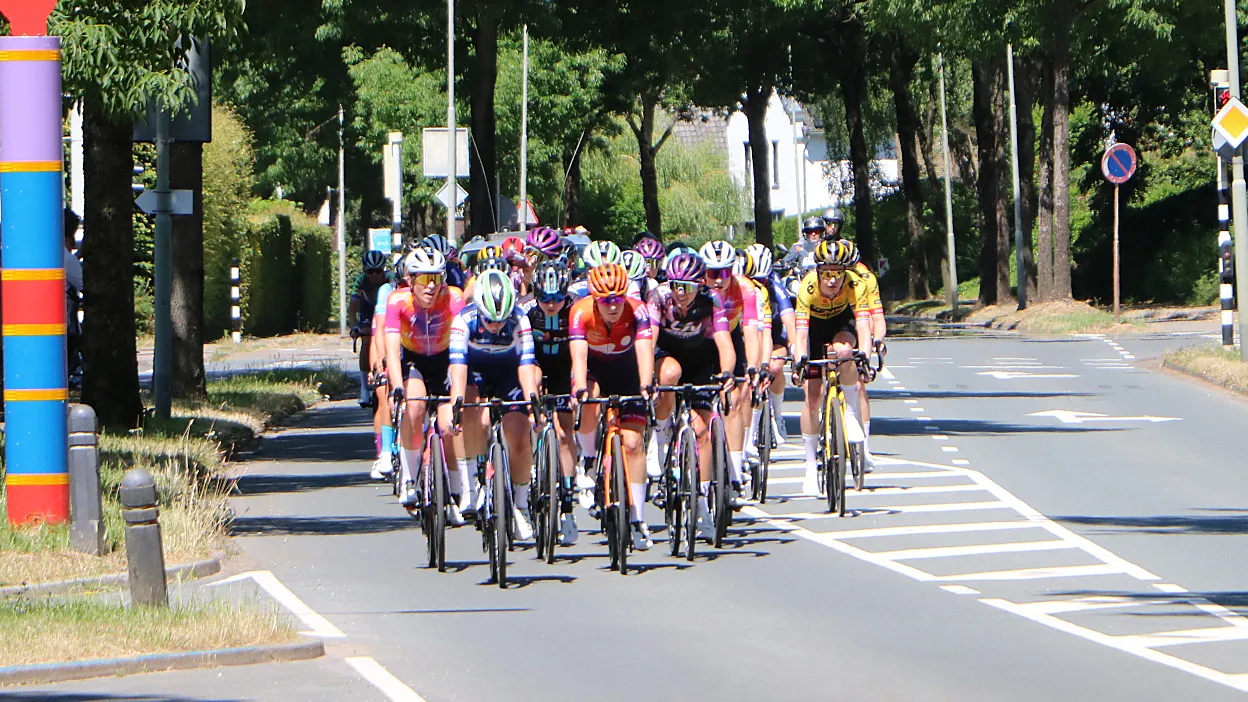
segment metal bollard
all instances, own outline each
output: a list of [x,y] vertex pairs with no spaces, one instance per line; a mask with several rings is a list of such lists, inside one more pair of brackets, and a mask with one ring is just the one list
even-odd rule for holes
[[237,344],[241,342],[242,321],[241,312],[241,273],[240,262],[238,258],[234,258],[230,267],[231,287],[231,305],[232,337],[233,343]]
[[70,531],[71,545],[75,550],[97,556],[103,555],[105,548],[104,538],[105,532],[100,489],[97,417],[93,409],[88,405],[70,404],[68,416],[68,464],[70,487],[71,526]]
[[123,509],[130,589],[132,604],[139,605],[168,607],[168,599],[162,541],[158,519],[157,494],[153,476],[141,469],[133,469],[124,476],[120,489],[120,497]]

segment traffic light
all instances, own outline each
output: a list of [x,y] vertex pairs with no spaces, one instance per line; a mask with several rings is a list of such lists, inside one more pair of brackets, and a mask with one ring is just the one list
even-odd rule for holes
[[1219,251],[1219,255],[1222,265],[1222,275],[1221,282],[1226,283],[1234,283],[1234,262],[1232,241],[1226,240],[1220,244]]

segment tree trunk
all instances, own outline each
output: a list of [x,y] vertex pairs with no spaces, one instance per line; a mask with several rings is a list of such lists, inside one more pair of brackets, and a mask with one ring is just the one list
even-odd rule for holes
[[979,209],[981,213],[980,300],[984,305],[1002,304],[1010,299],[1009,272],[1009,229],[1006,209],[1005,164],[1003,145],[1005,138],[1004,100],[1004,62],[1002,57],[994,56],[973,62],[974,103],[973,108],[979,157],[978,186]]
[[1070,138],[1070,70],[1071,28],[1074,17],[1068,0],[1055,0],[1054,4],[1053,77],[1054,90],[1052,107],[1053,115],[1052,171],[1053,187],[1053,281],[1052,298],[1069,300],[1072,296],[1071,275],[1070,170],[1069,142]]
[[573,153],[565,154],[565,161],[568,165],[563,190],[564,213],[563,220],[563,227],[576,226],[582,222],[581,205],[581,190],[582,186],[581,167],[581,157],[584,150],[578,150]]
[[[1036,148],[1036,126],[1032,115],[1036,93],[1040,84],[1041,63],[1034,59],[1025,59],[1018,62],[1019,74],[1016,78],[1018,117],[1019,162],[1024,264],[1026,272],[1026,300],[1037,301],[1037,269],[1033,248],[1033,231],[1036,213],[1036,193],[1035,170]],[[1020,275],[1020,282],[1025,278]]]
[[497,169],[495,102],[494,98],[497,75],[498,20],[484,3],[478,13],[473,39],[475,55],[472,67],[471,124],[473,142],[470,149],[470,230],[472,234],[485,234],[498,230],[498,220],[495,212],[497,193],[493,193]]
[[921,190],[919,157],[917,149],[918,137],[921,131],[918,114],[915,108],[910,89],[914,68],[920,57],[918,53],[908,50],[900,34],[894,34],[892,45],[889,79],[894,99],[900,145],[902,188],[906,204],[909,239],[908,294],[910,299],[925,300],[931,297],[928,277],[926,248],[924,244],[923,209],[923,195]]
[[86,100],[84,109],[85,183],[85,223],[83,249],[84,261],[83,402],[95,408],[101,426],[117,429],[130,429],[140,426],[143,409],[139,393],[134,306],[134,282],[133,193],[130,186],[133,176],[132,123],[111,124],[96,100]]
[[766,115],[771,93],[770,85],[748,89],[744,103],[744,110],[747,117],[753,181],[753,211],[755,223],[755,240],[771,249],[773,243],[771,194],[772,186],[771,177],[772,161],[771,144],[766,131]]
[[850,154],[854,177],[855,239],[863,260],[873,265],[877,256],[873,232],[872,194],[870,184],[870,165],[872,154],[866,141],[864,124],[863,105],[867,98],[867,65],[866,44],[862,25],[856,21],[848,24],[846,41],[839,79],[845,109],[846,123],[850,141]]
[[640,125],[633,123],[634,133],[638,142],[639,152],[640,174],[642,185],[642,194],[647,230],[661,237],[661,215],[658,198],[657,171],[657,150],[653,140],[655,116],[658,100],[655,96],[642,96],[641,102],[642,112]]
[[203,144],[197,143],[176,143],[172,146],[170,180],[170,188],[191,190],[194,194],[193,216],[173,216],[171,252],[173,267],[171,304],[172,318],[172,394],[174,398],[198,400],[207,399],[205,371],[203,357],[204,266],[202,162]]
[[1037,237],[1037,300],[1044,301],[1053,299],[1053,240],[1052,233],[1053,211],[1052,147],[1054,130],[1052,104],[1053,96],[1053,77],[1050,63],[1046,58],[1043,64],[1040,90],[1042,117],[1038,150],[1040,171],[1039,178]]

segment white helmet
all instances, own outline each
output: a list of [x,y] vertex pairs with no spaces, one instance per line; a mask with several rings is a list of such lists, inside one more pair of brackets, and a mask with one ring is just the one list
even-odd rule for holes
[[515,307],[516,296],[513,284],[509,276],[501,271],[491,269],[483,272],[475,280],[473,292],[473,301],[480,315],[489,322],[502,322],[510,317]]
[[763,244],[756,243],[749,246],[746,250],[747,255],[751,257],[754,263],[751,277],[757,279],[770,278],[773,268],[773,256],[771,250]]
[[705,243],[698,252],[703,259],[709,270],[732,268],[736,261],[736,252],[733,246],[728,242],[720,240]]
[[440,234],[433,234],[426,237],[423,241],[423,245],[435,249],[445,256],[450,254],[452,247],[446,237]]
[[409,253],[404,260],[404,268],[407,274],[432,273],[441,273],[445,271],[446,258],[440,251],[428,246],[421,246]]
[[629,280],[640,280],[646,277],[646,262],[643,256],[639,252],[630,249],[622,252],[620,265],[624,266],[628,274]]
[[586,264],[591,268],[610,263],[620,263],[622,252],[616,244],[610,241],[591,241],[584,249],[582,257]]

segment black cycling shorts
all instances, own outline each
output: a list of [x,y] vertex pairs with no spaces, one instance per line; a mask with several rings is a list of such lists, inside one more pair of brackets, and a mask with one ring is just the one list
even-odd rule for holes
[[[808,336],[809,356],[809,361],[823,360],[829,357],[827,347],[832,344],[835,336],[843,331],[854,337],[848,342],[857,348],[857,333],[853,311],[847,309],[841,313],[827,320],[811,318]],[[807,378],[816,378],[820,376],[819,368],[813,367],[807,370]]]
[[[569,395],[571,391],[571,362],[570,358],[558,356],[546,356],[538,355],[537,360],[543,375],[543,388],[545,393],[552,395]],[[555,411],[560,412],[571,412],[569,400],[565,398],[556,400]]]
[[419,379],[423,381],[429,396],[447,397],[449,393],[448,371],[449,367],[449,350],[430,356],[419,354],[404,348],[402,352],[402,365],[406,379]]
[[[706,385],[713,384],[712,376],[719,374],[718,349],[713,340],[708,339],[695,350],[684,350],[680,352],[669,352],[662,349],[656,349],[656,371],[664,358],[672,358],[681,366],[680,384]],[[709,410],[711,407],[710,394],[699,393],[696,398],[690,401],[690,406],[695,409]]]
[[[641,387],[635,351],[629,351],[609,360],[594,357],[591,353],[587,361],[588,375],[599,384],[599,397],[622,396],[635,396],[640,394]],[[628,401],[623,403],[620,413],[621,421],[644,421],[648,418],[644,401]]]

